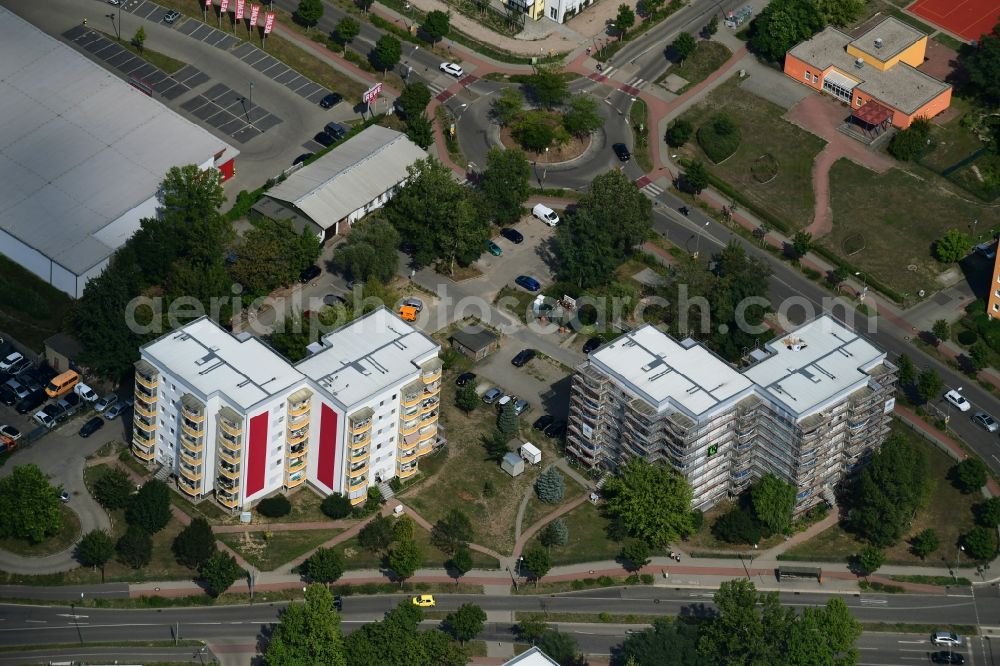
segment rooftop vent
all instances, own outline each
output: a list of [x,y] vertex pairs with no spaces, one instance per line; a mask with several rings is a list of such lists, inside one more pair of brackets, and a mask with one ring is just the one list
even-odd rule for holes
[[855,68],[858,69],[862,69],[864,65],[864,59],[860,57],[856,59],[855,64]]
[[881,49],[883,46],[883,39],[881,38],[876,38],[874,41],[874,47],[877,49]]
[[801,338],[793,337],[787,337],[782,342],[786,347],[788,349],[794,351],[799,351],[803,349],[807,346]]

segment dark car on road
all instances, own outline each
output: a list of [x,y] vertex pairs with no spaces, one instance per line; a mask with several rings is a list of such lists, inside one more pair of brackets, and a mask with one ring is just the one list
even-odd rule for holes
[[505,228],[500,231],[500,235],[513,243],[518,244],[522,243],[524,239],[523,235],[518,231],[514,229],[510,228]]
[[103,427],[104,423],[104,419],[98,416],[95,416],[86,422],[80,429],[78,434],[82,438],[87,438]]
[[631,156],[630,152],[625,144],[621,143],[617,143],[612,146],[613,150],[618,158],[622,162],[626,162],[630,160]]
[[553,417],[546,414],[539,417],[533,424],[533,429],[540,431],[544,431],[553,421]]
[[965,656],[960,653],[956,653],[949,651],[939,651],[931,654],[931,662],[939,664],[965,664]]
[[315,153],[307,153],[300,155],[293,160],[293,166],[295,166],[303,163],[313,156]]
[[307,267],[300,274],[299,279],[301,283],[305,284],[318,277],[322,273],[322,269],[318,266],[314,264]]
[[522,367],[533,359],[536,355],[536,350],[528,348],[521,351],[512,359],[511,363],[516,367]]
[[558,439],[562,438],[565,433],[566,427],[566,422],[561,420],[554,422],[544,429],[544,433],[547,437]]
[[323,108],[328,109],[340,103],[343,99],[342,95],[335,92],[331,92],[322,98],[319,105]]
[[603,343],[602,339],[598,337],[593,337],[586,341],[582,349],[583,353],[588,354],[600,347]]
[[538,291],[540,288],[540,283],[534,278],[524,275],[520,275],[515,278],[515,283],[519,286],[531,292]]
[[471,372],[465,372],[460,375],[456,380],[456,385],[460,387],[464,387],[469,383],[474,381],[476,378],[476,374]]
[[336,142],[335,138],[329,134],[325,132],[318,132],[314,137],[314,141],[325,147],[328,147],[332,145]]

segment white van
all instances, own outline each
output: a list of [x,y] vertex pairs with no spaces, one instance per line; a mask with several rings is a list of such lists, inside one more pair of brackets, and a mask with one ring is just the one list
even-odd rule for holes
[[532,211],[533,215],[549,226],[552,227],[556,226],[560,220],[559,216],[550,208],[540,203],[535,205]]

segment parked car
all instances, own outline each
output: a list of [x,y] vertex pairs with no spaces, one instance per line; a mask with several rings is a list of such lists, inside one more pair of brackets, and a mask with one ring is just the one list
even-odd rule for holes
[[103,412],[114,404],[118,402],[118,397],[115,393],[111,393],[104,396],[94,403],[94,409],[99,413]]
[[325,132],[318,132],[314,137],[314,141],[325,147],[331,146],[337,141],[334,137]]
[[963,644],[962,638],[955,633],[946,631],[939,631],[932,634],[931,639],[932,644],[938,646],[942,646],[957,647]]
[[500,231],[500,235],[513,243],[518,244],[522,243],[524,239],[523,234],[516,230],[512,228],[504,228]]
[[322,98],[320,102],[320,106],[325,109],[329,109],[338,104],[344,99],[340,94],[335,92],[331,92]]
[[0,388],[0,402],[8,406],[14,406],[18,401],[18,397],[13,388],[6,384],[3,384]]
[[973,422],[991,433],[997,432],[1000,426],[990,415],[982,411],[978,411],[973,417]]
[[54,428],[63,412],[56,404],[50,404],[36,412],[33,418],[36,422],[49,429]]
[[23,399],[34,392],[17,379],[9,379],[5,385],[11,388],[14,392],[18,400]]
[[545,414],[536,419],[532,426],[534,430],[543,431],[554,421],[553,417],[547,414]]
[[521,367],[528,363],[536,356],[536,350],[529,348],[521,351],[512,359],[511,363],[516,367]]
[[543,430],[545,435],[551,438],[559,439],[564,436],[566,428],[566,422],[561,420],[555,421]]
[[598,348],[603,344],[603,340],[599,337],[594,337],[587,340],[584,345],[582,349],[583,353],[588,354],[592,352]]
[[995,240],[981,243],[975,246],[975,250],[989,260],[994,260],[996,257],[997,245],[997,241]]
[[963,412],[969,411],[971,409],[971,405],[958,390],[952,389],[947,392],[944,396],[945,400],[946,400]]
[[21,432],[16,428],[12,426],[4,424],[5,425],[0,425],[0,438],[5,438],[11,441],[15,441],[21,438]]
[[162,19],[166,24],[171,25],[175,23],[181,17],[181,13],[176,10],[171,10],[166,13]]
[[466,372],[459,375],[459,376],[456,380],[456,385],[460,387],[466,386],[469,382],[473,382],[476,378],[476,374],[471,372]]
[[496,402],[505,395],[503,391],[500,387],[492,387],[483,394],[482,399],[485,404],[492,404]]
[[0,362],[0,371],[9,371],[14,364],[23,360],[24,356],[18,352],[12,352],[1,361]]
[[16,411],[20,414],[27,414],[36,409],[46,401],[47,397],[44,391],[36,391],[18,401],[15,406]]
[[515,413],[519,415],[526,411],[530,410],[530,404],[527,400],[516,398],[514,400],[514,405]]
[[424,305],[421,299],[413,297],[409,297],[402,300],[401,306],[411,307],[411,308],[415,309],[418,314],[423,310]]
[[495,242],[491,240],[487,240],[485,244],[487,250],[491,255],[496,256],[502,256],[502,248],[495,243]]
[[80,429],[78,433],[81,438],[87,438],[103,427],[104,423],[104,419],[99,416],[95,416],[88,420]]
[[308,283],[318,277],[322,274],[322,270],[318,265],[313,264],[302,270],[299,277],[300,283],[304,284]]
[[62,398],[57,402],[57,406],[63,410],[63,414],[61,418],[65,419],[71,417],[76,414],[79,410],[83,403],[81,397],[75,393],[69,393]]
[[515,278],[515,283],[519,286],[531,292],[538,291],[540,288],[540,283],[533,277],[522,275],[520,275]]
[[457,78],[464,76],[464,71],[462,67],[453,63],[447,62],[439,64],[440,71]]
[[938,651],[931,654],[931,662],[938,664],[965,664],[965,658],[963,654],[950,651]]
[[79,382],[74,389],[75,393],[86,402],[91,403],[95,402],[99,399],[99,395],[90,387],[86,384]]
[[435,600],[433,595],[427,594],[421,594],[423,595],[414,596],[411,601],[413,605],[420,607],[431,607],[435,606]]
[[539,219],[549,226],[554,227],[559,223],[560,219],[558,215],[550,208],[542,204],[537,204],[533,207],[532,212],[533,216]]
[[631,155],[627,147],[624,143],[615,143],[612,147],[613,151],[621,162],[626,162],[631,159]]
[[343,125],[335,122],[330,122],[325,125],[324,132],[331,136],[336,140],[342,140],[347,134],[350,129]]
[[70,495],[67,491],[63,490],[60,494],[60,499],[63,503],[67,503],[71,500],[71,496]]
[[342,598],[339,594],[333,597],[333,605],[337,611],[342,611],[343,605]]
[[313,156],[315,153],[306,153],[298,156],[294,159],[292,165],[295,166],[303,163]]
[[106,420],[113,420],[120,416],[123,411],[128,408],[124,402],[117,402],[104,411],[103,415]]

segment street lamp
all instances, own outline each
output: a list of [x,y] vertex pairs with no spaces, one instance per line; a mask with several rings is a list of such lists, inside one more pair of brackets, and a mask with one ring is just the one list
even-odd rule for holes
[[549,147],[545,147],[545,152],[546,156],[545,161],[545,165],[543,168],[543,172],[541,180],[541,186],[544,186],[544,181],[547,176],[547,170],[548,160],[547,156],[549,151]]
[[957,574],[960,567],[960,558],[961,552],[965,551],[964,545],[959,545],[957,552],[957,562],[956,569],[952,577],[957,581]]
[[253,127],[252,115],[253,107],[252,100],[253,82],[249,80],[249,100],[248,123]]
[[866,274],[862,272],[855,272],[854,276],[860,276],[863,281],[863,289],[859,296],[859,300],[863,301],[866,295],[868,290],[866,278]]
[[116,24],[115,17],[115,13],[110,13],[105,16],[110,19],[112,23],[116,36],[119,41],[121,39],[119,26]]
[[523,556],[519,556],[518,560],[517,569],[517,575],[520,579],[521,575],[521,565],[523,561],[524,557]]

